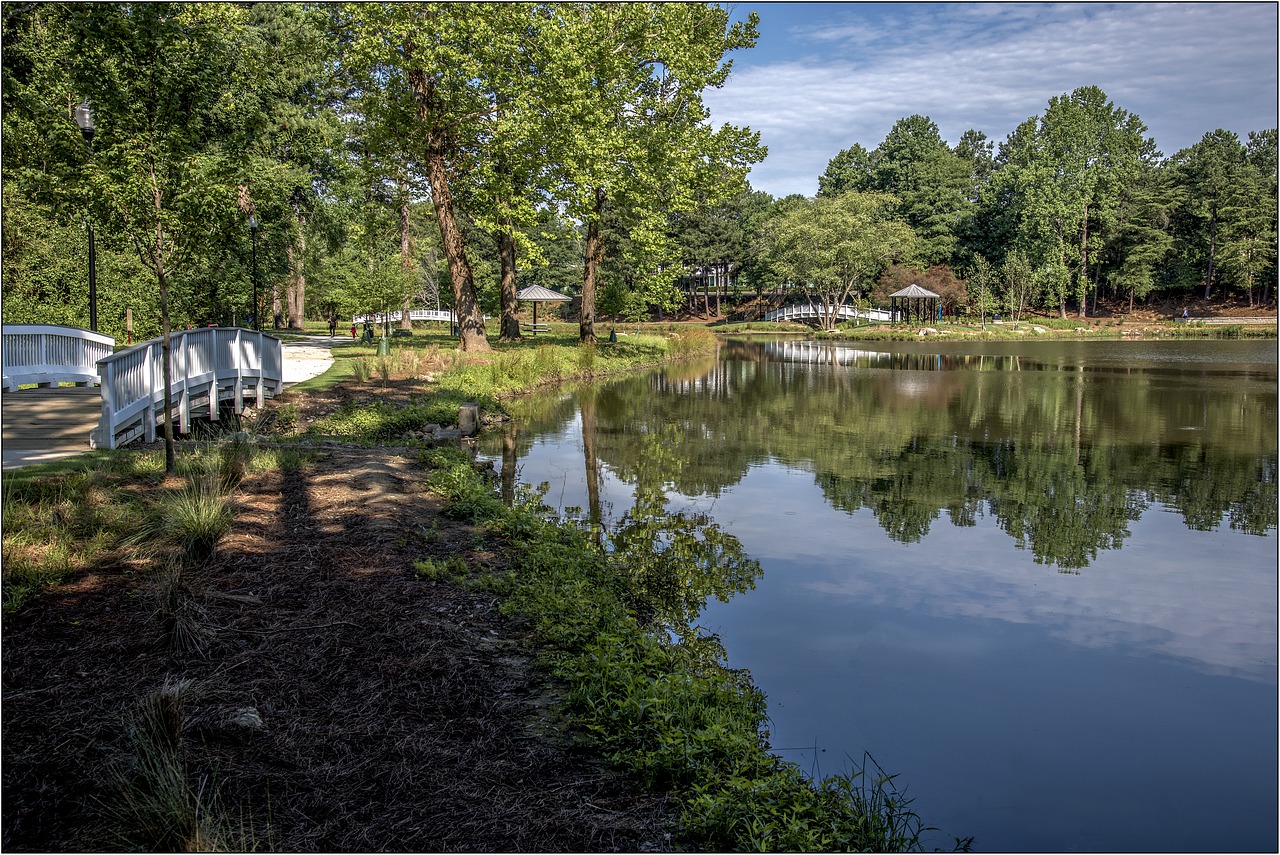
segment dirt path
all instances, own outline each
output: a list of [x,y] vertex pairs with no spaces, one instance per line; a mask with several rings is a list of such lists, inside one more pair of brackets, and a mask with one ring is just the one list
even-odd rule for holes
[[104,835],[95,803],[112,798],[105,767],[128,756],[123,717],[163,684],[183,680],[180,735],[189,780],[215,786],[224,806],[249,819],[260,846],[280,851],[640,851],[671,846],[662,830],[663,802],[620,780],[548,719],[548,689],[534,668],[519,628],[503,621],[488,597],[417,577],[413,559],[459,555],[476,564],[501,565],[504,556],[478,551],[476,533],[437,515],[436,500],[420,487],[425,474],[403,457],[333,448],[302,472],[249,477],[235,495],[236,527],[221,543],[218,555],[179,585],[201,650],[172,651],[153,567],[98,566],[5,622],[3,650],[3,847],[6,851],[113,849],[120,845]]

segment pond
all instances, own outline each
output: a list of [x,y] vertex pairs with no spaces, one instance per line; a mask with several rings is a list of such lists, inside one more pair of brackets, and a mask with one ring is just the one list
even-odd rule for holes
[[1277,364],[1275,342],[830,343],[794,341],[726,342],[717,358],[529,401],[507,433],[484,438],[481,451],[503,469],[505,486],[546,483],[548,504],[616,526],[640,501],[703,516],[737,539],[763,572],[717,589],[695,620],[722,640],[731,666],[747,668],[769,698],[770,743],[778,753],[816,776],[849,769],[869,753],[908,793],[931,831],[926,849],[972,835],[984,851],[1275,851],[1277,847]]

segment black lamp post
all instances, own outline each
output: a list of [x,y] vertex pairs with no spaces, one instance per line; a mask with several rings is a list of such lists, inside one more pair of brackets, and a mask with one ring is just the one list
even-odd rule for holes
[[256,237],[258,226],[258,222],[253,214],[249,215],[248,223],[251,230],[252,242],[252,269],[253,291],[253,314],[254,330],[258,332],[261,328],[260,323],[260,315],[258,297],[258,283],[256,257]]
[[[88,277],[89,299],[89,323],[91,331],[97,332],[96,260],[95,241],[94,233],[91,222],[88,222]],[[92,142],[95,130],[94,114],[87,98],[75,109],[75,119],[82,133],[92,157]]]

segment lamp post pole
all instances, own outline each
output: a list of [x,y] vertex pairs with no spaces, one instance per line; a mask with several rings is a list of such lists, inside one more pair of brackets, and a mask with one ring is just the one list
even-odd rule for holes
[[[90,330],[97,333],[96,257],[95,238],[91,220],[87,223],[88,239],[88,276],[89,322]],[[75,109],[75,119],[81,130],[92,158],[92,142],[95,130],[94,114],[87,98]]]
[[258,282],[256,258],[256,238],[258,223],[254,215],[250,214],[248,222],[251,230],[252,242],[252,269],[253,291],[253,312],[254,330],[259,332],[261,328],[259,304],[258,297]]

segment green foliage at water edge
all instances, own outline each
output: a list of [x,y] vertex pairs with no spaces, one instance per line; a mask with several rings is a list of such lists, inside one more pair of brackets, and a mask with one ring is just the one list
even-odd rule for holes
[[516,567],[504,575],[483,577],[472,582],[500,595],[502,613],[529,622],[543,649],[542,663],[567,685],[566,711],[612,761],[650,786],[670,790],[680,805],[681,836],[686,844],[718,851],[741,850],[825,851],[830,850],[919,851],[925,829],[889,776],[857,770],[814,781],[768,751],[766,699],[747,673],[726,667],[723,649],[714,637],[674,633],[648,621],[636,604],[629,569],[605,548],[594,526],[555,519],[536,493],[526,491],[511,507],[501,503],[466,454],[442,447],[424,455],[423,462],[434,467],[429,486],[447,500],[454,514],[478,523],[511,554],[519,556]]

